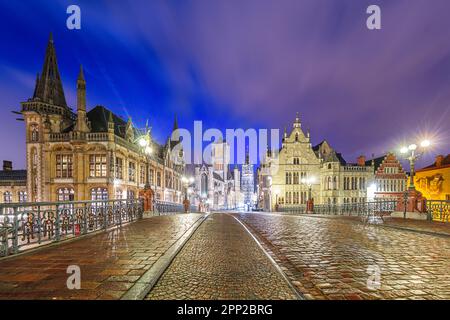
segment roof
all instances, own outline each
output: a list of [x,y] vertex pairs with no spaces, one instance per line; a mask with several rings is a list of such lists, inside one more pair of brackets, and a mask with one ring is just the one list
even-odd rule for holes
[[423,168],[419,169],[421,170],[416,170],[418,171],[422,170],[431,169],[439,168],[445,166],[449,166],[450,164],[450,154],[446,155],[448,156],[443,157],[442,161],[441,162],[440,166],[438,166],[436,165],[436,161],[432,164]]
[[0,183],[11,182],[19,182],[21,181],[26,182],[27,176],[27,171],[25,170],[0,170]]
[[37,75],[35,88],[33,96],[33,99],[40,99],[41,101],[63,107],[67,107],[63,88],[62,83],[59,72],[57,63],[56,52],[54,46],[52,34],[50,35],[45,55],[43,68],[41,75]]
[[215,172],[213,174],[214,179],[222,181],[224,181],[222,177],[218,174]]
[[365,165],[367,166],[371,166],[372,162],[372,159],[374,162],[374,170],[376,171],[382,163],[386,156],[387,155],[382,155],[382,156],[365,161]]
[[[342,165],[346,165],[347,163],[345,159],[343,157],[341,153],[337,153],[328,143],[326,140],[324,140],[318,144],[317,145],[312,147],[313,151],[315,152],[316,156],[323,158],[324,162],[338,162]],[[328,148],[329,152],[329,153],[324,155],[323,150],[323,149],[327,150]]]

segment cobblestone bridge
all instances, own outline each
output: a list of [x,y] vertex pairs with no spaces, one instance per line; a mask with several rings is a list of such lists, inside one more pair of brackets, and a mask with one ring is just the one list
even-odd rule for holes
[[[356,217],[334,217],[259,213],[244,213],[179,214],[146,218],[109,230],[53,244],[0,259],[0,299],[450,299],[450,226],[437,222],[416,222],[390,219],[381,224],[369,224]],[[67,289],[68,267],[74,265],[80,268],[81,289]]]

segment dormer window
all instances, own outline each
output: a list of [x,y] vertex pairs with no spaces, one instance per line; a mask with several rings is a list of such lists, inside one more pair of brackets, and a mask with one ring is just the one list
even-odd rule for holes
[[295,135],[295,142],[298,142],[299,140],[299,135],[297,132]]

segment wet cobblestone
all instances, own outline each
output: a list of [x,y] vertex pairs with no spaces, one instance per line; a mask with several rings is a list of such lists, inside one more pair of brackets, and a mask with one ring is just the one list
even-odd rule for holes
[[[169,216],[152,217],[112,230],[92,236],[46,248],[34,252],[0,261],[0,299],[119,299],[134,283],[139,277],[153,265],[155,261],[193,225],[202,216],[199,214],[181,214]],[[81,290],[69,290],[65,283],[70,275],[66,273],[68,265],[79,265],[81,272]]]
[[222,213],[217,213],[212,215],[203,223],[192,237],[186,244],[149,294],[146,299],[296,299],[296,296],[269,259],[249,234],[232,216]]
[[[396,229],[363,224],[347,219],[332,219],[302,216],[286,216],[274,214],[251,213],[235,215],[245,223],[260,240],[273,257],[283,268],[296,287],[309,299],[450,299],[450,238]],[[369,277],[374,273],[368,272],[368,268],[380,268],[380,286],[368,286]]]

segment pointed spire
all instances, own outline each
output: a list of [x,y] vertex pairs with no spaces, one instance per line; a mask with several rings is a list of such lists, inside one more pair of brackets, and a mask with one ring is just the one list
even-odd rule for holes
[[174,120],[173,131],[177,130],[178,128],[178,124],[177,115],[175,114]]
[[62,84],[57,64],[56,52],[55,51],[52,34],[50,33],[49,39],[45,55],[44,63],[36,93],[34,98],[38,98],[43,101],[50,104],[63,107],[67,107]]
[[78,81],[82,81],[85,82],[84,74],[83,72],[83,68],[81,64],[80,65],[80,69],[78,77]]
[[114,122],[113,119],[113,114],[110,110],[108,120],[109,123],[113,123]]
[[53,43],[53,34],[51,31],[49,34],[49,43]]
[[300,128],[301,124],[299,114],[300,113],[296,112],[296,116],[293,126],[295,128]]
[[34,92],[33,94],[33,98],[36,98],[37,93],[39,84],[39,73],[37,73],[36,79]]
[[287,138],[287,128],[285,125],[284,130],[284,138]]

